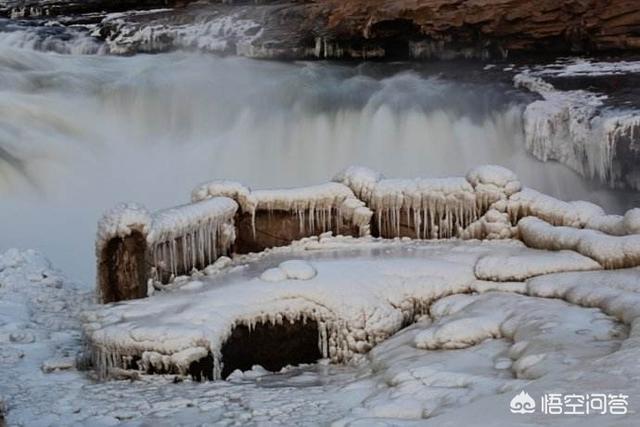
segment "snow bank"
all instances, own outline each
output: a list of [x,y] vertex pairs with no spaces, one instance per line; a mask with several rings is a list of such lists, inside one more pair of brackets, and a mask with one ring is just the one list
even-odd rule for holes
[[522,281],[534,276],[556,272],[571,271],[597,270],[602,268],[597,262],[592,259],[572,251],[564,250],[555,252],[527,249],[516,253],[512,251],[508,253],[500,252],[486,255],[479,259],[475,266],[475,274],[478,279],[499,282]]
[[561,225],[575,227],[583,227],[588,220],[593,216],[597,214],[604,214],[601,209],[596,212],[589,208],[585,209],[585,205],[576,205],[569,202],[562,201],[541,193],[529,188],[525,188],[520,192],[514,195],[509,199],[507,208],[513,222],[517,222],[518,219],[528,216],[534,216],[546,221],[554,225]]
[[631,267],[640,265],[640,235],[636,234],[624,236],[613,236],[594,230],[560,226],[556,227],[540,219],[533,217],[522,218],[518,224],[520,235],[524,243],[528,246],[535,248],[551,250],[572,250],[595,260],[607,269]]
[[[458,304],[450,304],[448,300],[458,296],[445,298],[435,303],[432,307],[434,322],[415,336],[414,340],[416,347],[433,350],[468,348],[491,338],[505,338],[511,341],[507,361],[516,378],[535,379],[550,373],[559,373],[565,371],[569,365],[577,365],[580,359],[604,356],[616,350],[620,338],[626,338],[626,329],[614,319],[558,300],[548,300],[498,292],[490,292],[480,295],[467,297],[461,310]],[[591,345],[594,339],[606,343],[602,348]],[[583,329],[585,324],[591,325],[588,330]]]
[[512,225],[508,214],[492,208],[487,211],[483,216],[476,221],[472,223],[462,232],[461,237],[465,239],[486,239],[490,240],[497,239],[506,239],[515,237],[518,229]]
[[[152,265],[151,277],[161,282],[167,282],[178,275],[205,268],[221,255],[226,254],[234,240],[237,253],[259,252],[272,247],[285,245],[302,238],[326,233],[368,236],[373,226],[373,234],[386,238],[446,239],[453,238],[493,240],[518,238],[534,248],[553,250],[573,250],[593,259],[607,268],[636,265],[637,238],[624,237],[640,231],[640,213],[633,209],[624,215],[607,215],[601,207],[584,201],[565,202],[522,186],[516,175],[508,169],[493,164],[470,169],[465,178],[384,179],[381,174],[367,168],[352,166],[339,173],[331,183],[299,188],[272,190],[251,190],[240,183],[229,181],[212,181],[196,187],[191,194],[193,204],[151,214],[138,204],[123,205],[106,214],[99,226],[96,248],[103,270],[113,267],[113,256],[105,253],[105,243],[115,238],[123,239],[136,233],[143,236],[151,255],[133,263],[129,257],[118,261],[129,266],[127,275],[113,279],[107,274],[102,274],[101,283],[137,282],[134,265],[146,262]],[[528,258],[516,268],[504,266],[501,272],[481,272],[481,278],[495,278],[502,281],[521,280],[532,275],[549,273],[561,268],[561,258],[577,269],[595,268],[595,264],[575,254],[564,254],[555,262],[549,257]],[[548,237],[549,233],[557,235],[559,231],[550,228],[537,232],[530,221],[517,222],[526,217],[534,217],[554,225],[596,231],[600,233],[583,232],[581,236],[602,236],[601,240],[590,238],[573,238],[572,230],[564,230],[564,237]],[[280,271],[265,272],[265,280],[277,282],[286,276]],[[140,288],[128,292],[141,296]],[[545,90],[545,82],[537,82]]]
[[277,267],[266,270],[260,277],[263,280],[269,282],[277,282],[289,279],[294,280],[311,280],[317,273],[314,267],[310,264],[302,260],[290,260],[282,263]]
[[130,369],[145,369],[151,366],[162,372],[181,372],[186,364],[181,355],[193,355],[192,349],[205,348],[214,359],[214,378],[220,378],[222,363],[221,348],[236,326],[245,325],[250,328],[257,323],[276,324],[302,319],[312,320],[318,323],[320,340],[319,345],[323,355],[335,362],[347,362],[387,338],[416,317],[425,314],[430,302],[445,295],[467,291],[475,278],[469,265],[438,260],[393,258],[381,261],[361,259],[307,263],[287,261],[279,266],[288,278],[275,282],[265,281],[264,277],[233,281],[222,287],[202,288],[195,299],[192,293],[154,296],[150,299],[130,301],[126,304],[107,306],[85,316],[85,333],[92,349],[94,364],[104,377],[111,368]]
[[[529,279],[528,290],[540,297],[518,296],[489,291],[481,295],[468,294],[467,284],[477,258],[488,253],[524,248],[519,242],[415,242],[372,239],[324,238],[326,248],[344,247],[343,255],[359,249],[355,265],[348,259],[336,260],[336,252],[310,253],[301,247],[272,250],[270,257],[251,255],[257,262],[247,266],[240,275],[234,273],[211,280],[200,278],[200,289],[159,294],[151,298],[92,308],[78,293],[68,293],[68,284],[34,251],[0,253],[0,368],[4,374],[0,381],[8,425],[72,424],[91,425],[179,423],[196,424],[218,423],[299,425],[311,422],[344,425],[410,424],[439,425],[447,416],[453,426],[461,419],[475,419],[488,413],[478,425],[514,425],[523,420],[521,415],[509,416],[509,400],[523,388],[535,398],[550,390],[568,393],[598,385],[599,389],[635,396],[638,389],[638,336],[632,325],[638,308],[639,269],[555,274]],[[113,368],[108,372],[122,381],[101,382],[75,369],[55,373],[71,365],[66,359],[82,349],[75,312],[84,307],[99,311],[94,327],[122,328],[120,334],[128,340],[137,340],[150,350],[132,356],[131,364],[159,373],[164,369],[178,374],[190,370],[192,364],[209,357],[208,341],[228,312],[260,313],[262,300],[248,285],[285,288],[280,295],[294,296],[293,303],[281,298],[283,310],[306,301],[317,303],[331,301],[329,316],[340,316],[343,309],[354,312],[350,319],[364,324],[367,333],[388,320],[387,313],[424,312],[427,308],[410,309],[414,302],[404,295],[443,295],[450,279],[460,280],[459,293],[432,301],[418,322],[401,330],[363,356],[356,352],[351,360],[362,360],[352,366],[332,367],[324,361],[314,366],[287,368],[278,376],[257,367],[244,375],[233,374],[227,382],[194,383],[188,380],[175,385],[176,376],[145,376],[136,371]],[[281,264],[284,259],[301,258],[319,272],[313,279],[267,284],[257,278],[265,269]],[[195,329],[205,332],[201,345],[194,344],[176,352],[158,352],[145,338],[152,336],[171,345],[177,335],[191,333]],[[582,306],[604,307],[612,315],[631,323],[631,336],[627,339],[628,328],[595,308],[583,308],[546,297],[573,299]],[[335,298],[333,287],[320,299],[323,283],[335,281],[325,273],[345,278]],[[487,290],[489,285],[511,290],[513,284],[472,280],[470,288]],[[592,417],[589,426],[632,418],[628,415],[615,418]],[[429,341],[436,351],[418,348],[419,335],[439,337]],[[349,289],[369,283],[374,275],[379,285],[357,293]],[[530,414],[531,422],[542,425],[549,421],[548,415]],[[357,344],[361,333],[350,321],[348,326]],[[560,417],[555,424],[575,424],[575,417]],[[163,337],[156,328],[174,331]],[[266,309],[274,307],[274,301],[266,299]],[[485,408],[506,408],[497,413]],[[355,312],[370,305],[359,317]],[[458,279],[452,269],[465,274]],[[53,368],[47,375],[39,368]]]

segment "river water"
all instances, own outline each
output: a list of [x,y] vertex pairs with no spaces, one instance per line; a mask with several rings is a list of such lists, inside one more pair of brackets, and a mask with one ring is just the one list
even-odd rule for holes
[[[95,265],[93,243],[97,220],[105,210],[122,201],[138,201],[153,209],[187,202],[192,188],[201,181],[218,178],[239,180],[254,188],[298,186],[326,181],[342,168],[352,164],[366,165],[393,177],[462,175],[474,165],[489,163],[511,167],[527,185],[560,198],[592,200],[615,212],[625,207],[618,194],[586,182],[560,164],[538,162],[524,151],[522,123],[523,96],[516,96],[511,85],[491,78],[459,79],[463,71],[432,70],[413,64],[336,64],[320,62],[283,63],[219,57],[194,53],[176,53],[127,57],[73,54],[64,55],[17,47],[0,37],[0,251],[10,247],[39,248],[71,276],[92,284]],[[468,65],[477,73],[482,65]]]

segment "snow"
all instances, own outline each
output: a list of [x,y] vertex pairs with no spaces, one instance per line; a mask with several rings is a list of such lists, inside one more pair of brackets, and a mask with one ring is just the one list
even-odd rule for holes
[[616,236],[608,235],[599,231],[587,229],[580,229],[560,226],[556,227],[540,219],[532,217],[522,218],[518,224],[521,237],[526,245],[535,248],[554,250],[573,250],[596,261],[606,269],[632,267],[640,265],[640,235],[634,234],[623,236]]
[[473,168],[469,171],[466,176],[467,181],[473,186],[476,191],[480,191],[484,187],[488,187],[496,191],[500,191],[509,196],[521,190],[522,186],[516,174],[510,170],[501,166],[493,165],[484,165]]
[[607,76],[620,75],[632,73],[640,73],[640,61],[628,61],[624,60],[613,62],[587,59],[583,58],[567,58],[567,59],[556,61],[555,64],[548,65],[536,70],[536,74],[544,76],[566,77],[581,76]]
[[[538,70],[526,70],[516,75],[514,79],[516,86],[526,88],[541,95],[543,99],[533,102],[526,107],[524,114],[525,140],[527,151],[542,161],[555,160],[562,162],[585,177],[596,178],[613,186],[619,185],[621,181],[634,188],[640,188],[640,182],[628,175],[622,180],[621,172],[613,167],[617,144],[626,137],[635,135],[640,124],[640,116],[637,110],[606,110],[602,108],[607,96],[584,90],[559,91],[551,84],[543,80],[545,76],[554,75],[566,76],[583,74],[569,70],[558,73],[554,68]],[[637,62],[632,68],[637,68]]]
[[248,198],[251,191],[248,187],[238,182],[226,180],[216,180],[204,183],[195,188],[192,192],[191,198],[192,202],[196,202],[208,199],[214,197],[228,197],[237,200],[245,200]]
[[522,281],[534,276],[564,271],[572,271],[595,270],[603,268],[596,261],[572,251],[565,250],[554,252],[527,249],[517,253],[492,253],[481,258],[475,266],[475,274],[478,279],[500,282]]
[[374,188],[379,181],[383,179],[383,175],[380,173],[369,168],[360,166],[349,166],[337,174],[333,179],[334,182],[342,183],[352,189],[356,196],[362,200],[370,200]]
[[477,218],[476,198],[472,186],[463,178],[451,178],[381,179],[373,184],[373,178],[380,176],[365,169],[359,168],[348,170],[341,179],[352,186],[353,191],[358,193],[374,212],[373,220],[382,236],[400,237],[401,233],[401,221],[406,220],[407,225],[413,228],[414,238],[445,238],[454,236]]
[[627,234],[640,234],[640,208],[635,208],[627,211],[624,216],[623,221],[624,229]]
[[[299,318],[308,318],[318,321],[322,329],[324,356],[335,362],[347,362],[385,339],[398,330],[406,320],[424,313],[426,303],[443,295],[464,290],[474,278],[470,269],[448,261],[408,260],[397,258],[391,263],[380,263],[363,259],[314,263],[313,268],[303,262],[283,263],[278,267],[286,273],[287,281],[271,282],[253,278],[227,287],[202,290],[196,303],[191,296],[175,295],[159,295],[151,306],[141,299],[140,304],[107,306],[88,315],[85,332],[93,350],[94,362],[104,377],[111,367],[126,368],[131,356],[151,351],[169,356],[158,360],[161,365],[157,368],[164,370],[172,355],[193,347],[207,347],[214,358],[214,377],[219,378],[221,361],[220,348],[235,326],[242,324],[250,326],[258,322],[276,323]],[[128,333],[128,318],[134,319],[137,325],[135,334]],[[213,313],[216,320],[212,322],[207,320]]]
[[[322,236],[259,254],[227,260],[215,275],[190,280],[200,285],[155,294],[147,299],[92,307],[89,294],[82,294],[35,251],[12,251],[0,255],[0,340],[0,365],[7,374],[0,378],[0,393],[10,425],[96,425],[169,423],[173,425],[221,424],[306,425],[457,425],[462,420],[473,420],[473,425],[544,425],[550,420],[537,413],[520,419],[508,412],[509,400],[523,389],[536,398],[543,392],[611,392],[635,395],[640,391],[637,364],[638,342],[634,328],[639,312],[640,269],[544,274],[519,283],[478,280],[474,272],[481,260],[496,254],[522,256],[538,254],[515,241],[391,241]],[[181,378],[191,362],[205,356],[227,332],[228,324],[272,317],[277,322],[299,314],[298,309],[325,319],[328,358],[339,355],[352,361],[345,366],[322,363],[269,373],[257,366],[245,373],[236,372],[223,382],[194,383]],[[142,370],[110,369],[111,376],[123,380],[97,381],[70,360],[81,350],[79,310],[90,339],[116,338],[119,346],[140,346]],[[290,270],[299,271],[312,266],[318,275],[308,280],[288,279],[271,283],[258,278],[268,269]],[[581,417],[581,424],[596,426],[635,421],[635,414],[624,417]],[[148,367],[172,367],[174,375],[145,375]],[[554,418],[553,425],[572,425],[573,417]],[[414,324],[393,334],[407,322],[416,319]],[[341,324],[335,336],[333,322]]]
[[[213,424],[232,425],[458,425],[461,420],[473,420],[473,425],[545,425],[550,421],[537,412],[528,418],[514,418],[508,411],[510,400],[523,390],[538,398],[545,392],[585,393],[590,392],[640,393],[640,374],[637,365],[640,343],[635,326],[640,324],[640,268],[640,258],[639,209],[632,209],[624,215],[607,215],[602,208],[587,202],[563,202],[521,186],[514,173],[494,165],[471,170],[465,178],[385,179],[369,169],[348,168],[337,182],[299,189],[253,191],[239,184],[222,180],[205,184],[194,190],[192,204],[153,213],[136,204],[124,204],[107,213],[100,223],[96,247],[99,253],[109,239],[140,233],[151,246],[170,240],[197,243],[200,230],[218,230],[225,245],[232,240],[235,213],[281,209],[308,216],[312,212],[334,213],[360,196],[376,207],[372,210],[392,227],[401,214],[442,215],[436,234],[456,230],[463,239],[422,240],[340,236],[328,232],[255,254],[219,258],[205,268],[152,287],[148,298],[103,305],[92,304],[93,294],[84,293],[37,252],[12,250],[0,255],[0,370],[0,403],[11,425]],[[211,375],[219,380],[224,366],[223,345],[237,326],[273,325],[307,320],[318,326],[318,349],[323,358],[316,364],[285,368],[274,374],[257,365],[245,373],[236,371],[224,381],[197,383],[188,378],[192,364],[212,357]],[[614,425],[618,420],[636,422],[636,413],[626,418],[584,418],[584,425]],[[554,419],[554,425],[570,425],[575,421],[571,417]]]
[[529,188],[523,188],[520,192],[516,193],[509,198],[506,209],[512,222],[516,222],[522,218],[532,216],[554,225],[596,230],[608,235],[621,236],[629,234],[633,231],[633,209],[628,212],[629,231],[625,225],[623,216],[617,215],[607,215],[602,208],[592,203],[581,201],[566,202],[538,192]]
[[261,280],[268,282],[279,282],[283,281],[287,279],[287,274],[282,268],[277,267],[275,268],[271,268],[266,270],[260,277]]
[[122,238],[129,236],[135,231],[139,232],[146,236],[150,231],[152,219],[151,215],[145,207],[136,203],[123,203],[106,212],[99,222],[96,240],[96,253],[99,258],[100,253],[104,248],[109,240],[117,237]]
[[[235,14],[215,17],[204,15],[193,22],[179,25],[143,24],[127,22],[120,13],[105,16],[104,22],[114,27],[113,35],[109,36],[105,41],[111,54],[127,54],[143,52],[154,52],[180,49],[191,50],[198,50],[214,53],[232,53],[241,55],[251,48],[251,42],[262,34],[262,30],[258,24],[251,20],[241,18]],[[134,14],[146,13],[134,11]]]
[[220,256],[227,253],[235,239],[234,217],[238,207],[234,200],[224,197],[217,197],[198,202],[150,213],[143,206],[133,203],[121,204],[106,213],[99,221],[96,242],[96,255],[99,263],[103,261],[103,252],[108,242],[115,238],[123,238],[129,236],[134,232],[140,233],[144,238],[151,251],[152,268],[156,271],[169,271],[174,277],[181,273],[188,273],[198,266],[211,264]]
[[251,214],[255,234],[255,216],[258,211],[283,211],[293,213],[299,218],[300,230],[313,236],[333,229],[334,222],[339,230],[343,224],[350,223],[358,229],[360,237],[369,234],[369,224],[372,213],[365,203],[357,198],[348,186],[333,182],[313,186],[285,189],[261,190],[252,190],[241,184],[228,181],[214,181],[199,185],[192,193],[192,200],[197,201],[218,196],[225,196],[234,198],[238,203],[243,213]]
[[487,211],[481,218],[471,224],[462,232],[461,237],[465,239],[486,239],[490,240],[495,239],[505,239],[514,237],[517,231],[517,229],[511,225],[510,218],[508,214],[492,208]]
[[278,267],[267,269],[260,277],[260,279],[267,282],[280,282],[288,279],[293,280],[309,280],[316,276],[317,272],[313,266],[304,260],[291,260],[281,263]]

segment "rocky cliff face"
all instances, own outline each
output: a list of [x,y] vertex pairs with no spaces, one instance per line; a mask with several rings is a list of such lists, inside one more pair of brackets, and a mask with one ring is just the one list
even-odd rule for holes
[[559,51],[579,51],[619,49],[634,49],[640,47],[640,4],[633,0],[540,0],[536,1],[516,0],[425,0],[404,1],[384,0],[343,2],[332,0],[327,26],[338,38],[353,39],[360,37],[364,40],[407,39],[413,55],[431,54],[444,48],[482,50],[506,53],[511,52],[546,50]]
[[[64,23],[90,22],[97,25],[94,34],[108,42],[115,53],[169,50],[178,46],[257,57],[300,58],[309,57],[334,58],[391,58],[472,56],[476,57],[499,56],[528,52],[574,53],[619,50],[640,50],[640,4],[634,0],[380,0],[222,1],[189,3],[172,0],[93,0],[80,2],[76,0],[0,0],[0,13],[8,17],[34,19],[60,17]],[[162,10],[108,15],[112,12],[169,7]]]

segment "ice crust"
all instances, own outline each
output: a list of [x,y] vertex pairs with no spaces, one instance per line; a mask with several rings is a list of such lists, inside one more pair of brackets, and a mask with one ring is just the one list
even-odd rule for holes
[[214,181],[198,186],[192,193],[192,201],[198,201],[218,196],[225,196],[234,198],[240,206],[242,212],[250,214],[253,218],[254,236],[256,211],[284,211],[293,213],[299,218],[300,230],[305,233],[315,235],[335,229],[332,224],[336,223],[338,229],[344,224],[348,222],[358,228],[360,237],[369,234],[369,224],[372,213],[365,203],[356,197],[351,189],[345,185],[333,182],[313,186],[287,189],[265,190],[252,190],[238,183],[227,181]]
[[475,274],[478,279],[500,282],[522,281],[534,276],[556,272],[571,271],[598,270],[602,268],[600,264],[592,259],[569,250],[562,250],[558,252],[528,250],[519,253],[512,251],[508,253],[494,253],[482,257],[475,266]]
[[505,198],[522,188],[514,173],[500,166],[487,165],[472,169],[465,178],[426,178],[404,179],[383,179],[382,175],[363,167],[350,167],[338,174],[334,180],[350,186],[374,212],[373,220],[380,234],[387,237],[400,237],[403,226],[409,227],[414,231],[412,237],[419,239],[432,239],[457,237],[461,235],[463,230],[480,218],[494,202]]
[[282,263],[277,267],[266,270],[260,277],[263,281],[272,282],[280,282],[288,279],[293,280],[311,280],[317,273],[314,267],[308,263],[302,260],[290,260]]
[[233,219],[238,207],[234,200],[224,197],[219,197],[151,213],[141,205],[132,203],[122,204],[107,212],[99,222],[96,243],[96,254],[99,263],[103,257],[103,251],[110,240],[116,238],[124,238],[136,231],[142,235],[150,249],[152,268],[159,271],[168,271],[174,276],[190,272],[198,266],[205,266],[213,263],[219,256],[227,254],[235,239],[235,229]]
[[[119,12],[107,15],[104,22],[113,27],[115,36],[108,36],[105,42],[109,52],[113,54],[129,54],[143,52],[153,52],[180,49],[191,50],[195,49],[212,53],[229,54],[227,53],[240,54],[251,48],[251,41],[260,36],[262,31],[258,24],[248,19],[242,19],[235,15],[223,16],[218,17],[204,16],[189,24],[169,26],[153,24],[127,22]],[[135,16],[150,12],[144,11],[134,11]],[[151,11],[157,12],[162,10]]]
[[[332,182],[314,186],[279,190],[251,190],[238,182],[217,180],[202,184],[193,190],[191,204],[151,214],[138,204],[122,205],[107,213],[99,224],[96,248],[99,259],[107,241],[116,237],[124,237],[136,231],[145,236],[152,255],[150,260],[156,276],[175,278],[211,264],[220,256],[227,254],[235,238],[234,218],[237,212],[250,216],[255,237],[255,219],[258,212],[284,211],[297,217],[301,233],[308,235],[318,235],[330,231],[337,235],[343,225],[352,225],[360,236],[369,236],[372,227],[377,235],[387,238],[445,239],[450,238],[491,240],[498,239],[520,239],[533,248],[553,250],[571,250],[593,259],[606,268],[632,267],[640,264],[637,238],[630,236],[640,231],[640,210],[632,209],[624,215],[608,215],[600,206],[584,201],[566,202],[524,187],[513,172],[501,166],[485,165],[470,170],[464,178],[385,179],[381,174],[364,167],[352,166],[339,173]],[[572,255],[572,265],[587,268],[590,262]],[[280,281],[283,274],[273,271],[265,274],[266,280]],[[545,228],[527,218],[536,218],[553,226]],[[542,262],[539,274],[553,272],[546,269],[549,262]],[[519,278],[530,269],[530,264],[525,263]],[[507,274],[498,280],[511,280]],[[576,233],[582,237],[568,238]]]
[[[541,95],[543,99],[533,102],[526,107],[524,114],[525,142],[527,150],[542,161],[557,160],[567,165],[582,175],[591,178],[596,178],[613,186],[628,185],[636,189],[640,188],[640,181],[635,177],[628,175],[623,177],[618,168],[613,168],[617,145],[628,139],[637,140],[640,124],[640,113],[636,110],[613,111],[602,109],[606,96],[583,90],[560,91],[543,79],[547,76],[560,76],[583,75],[577,69],[583,69],[585,75],[596,75],[615,74],[624,69],[615,69],[603,64],[581,64],[575,70],[570,67],[555,69],[527,70],[515,76],[514,81],[517,86],[526,88]],[[637,62],[631,66],[637,71]],[[598,68],[602,74],[597,73]]]
[[572,250],[589,257],[597,261],[606,268],[622,268],[640,265],[640,235],[634,234],[623,236],[613,236],[594,230],[559,226],[555,227],[544,221],[533,217],[522,218],[519,224],[520,234],[524,243],[531,247],[550,250]]
[[[464,349],[483,345],[488,339],[513,342],[505,357],[495,362],[496,369],[510,369],[516,378],[533,379],[559,372],[568,354],[578,354],[574,360],[604,356],[615,349],[611,346],[591,348],[587,342],[595,336],[614,341],[626,336],[626,329],[609,318],[585,337],[573,338],[571,346],[562,344],[593,314],[565,302],[534,299],[530,296],[553,297],[555,291],[543,296],[538,280],[558,274],[587,274],[595,270],[640,266],[640,240],[637,208],[622,215],[607,215],[602,208],[588,202],[563,202],[522,186],[514,173],[499,166],[483,166],[470,171],[465,178],[385,179],[374,171],[359,167],[348,168],[334,179],[341,181],[302,189],[252,191],[239,184],[226,181],[211,182],[198,187],[192,195],[195,205],[209,212],[216,202],[229,204],[224,217],[231,225],[237,204],[226,197],[236,200],[241,212],[254,215],[257,210],[282,210],[323,223],[315,213],[335,214],[348,201],[370,212],[379,229],[398,236],[402,226],[413,224],[418,237],[436,239],[422,244],[419,240],[321,235],[256,254],[234,257],[207,272],[184,278],[148,299],[101,307],[83,314],[84,331],[93,364],[102,378],[121,377],[128,372],[158,372],[186,376],[191,363],[212,357],[214,378],[220,378],[224,362],[221,349],[235,327],[243,324],[251,330],[257,324],[277,324],[313,321],[319,328],[318,350],[333,363],[358,364],[377,353],[368,353],[413,321],[422,326],[412,339],[414,348],[431,350]],[[137,229],[152,236],[172,236],[171,230],[187,230],[201,215],[182,215],[183,225],[173,218],[179,216],[167,210],[166,222],[136,206],[114,211],[101,229],[105,235],[125,235]],[[387,248],[406,252],[363,257],[313,257],[315,253]],[[381,415],[420,417],[431,410],[414,401],[409,409],[396,405],[377,410]],[[607,306],[605,312],[631,327],[634,315]],[[596,307],[606,303],[581,300],[575,304]],[[149,232],[155,227],[170,234]],[[437,240],[458,236],[465,240]],[[560,323],[567,329],[554,331]],[[424,218],[433,222],[423,227]],[[628,276],[638,278],[635,270]]]
[[[0,364],[5,374],[0,380],[0,393],[9,425],[112,425],[118,423],[192,425],[206,423],[266,424],[401,425],[456,425],[462,418],[481,426],[520,425],[523,416],[509,414],[509,400],[523,389],[535,397],[550,390],[567,393],[595,389],[637,396],[640,377],[636,363],[640,344],[635,329],[639,315],[640,269],[546,274],[520,282],[493,282],[474,279],[474,266],[485,257],[498,254],[537,254],[516,241],[393,241],[369,238],[322,237],[239,259],[212,282],[205,278],[191,279],[199,287],[154,295],[150,299],[93,307],[42,256],[33,251],[11,251],[0,255]],[[95,321],[84,328],[106,327],[126,340],[144,340],[166,330],[162,338],[170,347],[177,337],[198,330],[213,330],[230,310],[253,314],[262,309],[262,294],[252,297],[254,287],[280,287],[279,296],[296,294],[296,299],[281,299],[279,308],[268,298],[265,309],[278,308],[280,313],[293,312],[296,306],[320,300],[332,303],[320,314],[343,315],[328,309],[351,310],[353,322],[388,333],[383,326],[402,319],[404,312],[423,312],[414,324],[381,342],[366,354],[354,353],[353,366],[335,368],[323,361],[315,367],[286,368],[276,376],[257,366],[244,374],[235,373],[225,382],[173,384],[189,364],[211,351],[204,343],[213,336],[175,352],[146,351],[140,360],[141,370],[113,368],[109,373],[122,381],[94,382],[67,358],[79,349],[77,312],[85,308],[82,318]],[[258,278],[261,272],[290,260],[313,266],[319,274],[312,279],[267,284]],[[625,416],[580,417],[585,427],[634,423],[638,416],[632,413]],[[429,301],[425,308],[412,309],[413,302],[401,303],[410,294]],[[174,376],[143,375],[150,366],[169,368]],[[538,413],[526,417],[528,424],[545,425],[550,419]],[[553,425],[574,425],[575,417],[557,417]],[[356,344],[363,333],[348,324]],[[336,283],[336,287],[323,288],[325,283]],[[240,275],[235,268],[247,265]],[[233,308],[240,299],[243,307]],[[221,296],[207,301],[205,296]]]
[[[187,365],[179,356],[189,348],[206,347],[214,357],[214,378],[220,378],[220,348],[235,326],[241,324],[251,327],[257,322],[279,323],[293,321],[300,318],[318,321],[320,329],[320,347],[323,355],[335,362],[347,362],[387,338],[417,316],[425,314],[429,303],[442,296],[466,290],[475,278],[469,267],[446,261],[408,260],[398,258],[390,262],[380,263],[370,260],[328,261],[312,264],[312,268],[306,263],[289,261],[278,266],[286,275],[286,280],[268,281],[263,278],[255,278],[227,287],[202,290],[196,302],[188,295],[154,295],[154,304],[146,304],[147,300],[134,301],[130,304],[110,306],[87,315],[86,334],[93,348],[94,364],[105,378],[111,368],[129,368],[133,356],[139,355],[150,362],[157,362],[156,370],[181,372],[173,363]],[[123,322],[130,318],[136,322],[135,332],[123,330]],[[167,357],[145,358],[144,354],[157,354]]]

